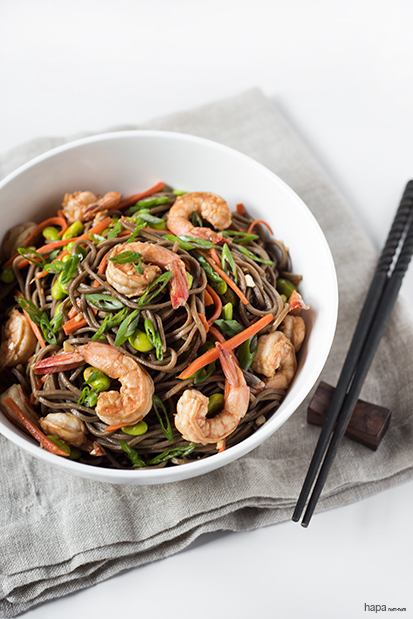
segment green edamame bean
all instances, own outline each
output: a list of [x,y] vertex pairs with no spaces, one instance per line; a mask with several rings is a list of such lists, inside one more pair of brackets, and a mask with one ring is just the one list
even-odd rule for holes
[[15,276],[14,271],[12,266],[9,266],[2,270],[0,278],[2,282],[7,284],[11,283],[15,280]]
[[148,429],[148,425],[145,421],[141,421],[136,423],[136,424],[129,426],[125,426],[121,428],[122,432],[123,432],[130,435],[137,436],[142,435],[146,433]]
[[153,349],[155,347],[151,343],[146,333],[138,329],[128,338],[129,343],[137,350],[140,352],[147,352]]
[[52,226],[48,226],[43,229],[42,233],[45,239],[49,241],[55,241],[59,240],[59,233],[58,229]]
[[55,281],[52,287],[51,293],[53,298],[57,300],[60,300],[64,298],[68,295],[68,293],[64,286],[61,283],[61,277],[62,273],[60,273],[58,277]]
[[224,404],[224,395],[220,393],[214,393],[216,394],[212,394],[209,398],[208,409],[208,414],[213,414],[217,413],[223,408]]
[[84,370],[83,374],[85,381],[89,381],[93,374],[94,376],[93,380],[87,383],[92,387],[92,389],[97,392],[106,391],[110,388],[111,380],[107,375],[93,367],[88,367]]
[[84,228],[83,223],[79,221],[75,221],[74,223],[69,226],[62,236],[62,240],[66,240],[74,238],[81,235],[83,232]]
[[288,298],[290,297],[293,291],[297,290],[296,286],[289,280],[283,278],[279,278],[276,283],[276,287],[279,293],[284,295]]

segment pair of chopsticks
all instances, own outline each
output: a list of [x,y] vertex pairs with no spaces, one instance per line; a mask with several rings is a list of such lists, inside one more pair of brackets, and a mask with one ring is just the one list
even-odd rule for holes
[[413,253],[413,181],[408,181],[385,245],[382,251],[355,330],[328,412],[300,494],[292,518],[296,523],[300,519],[312,488],[313,490],[301,523],[303,527],[308,527],[337,451],[338,445],[346,430],[363,384],[396,301],[405,274]]

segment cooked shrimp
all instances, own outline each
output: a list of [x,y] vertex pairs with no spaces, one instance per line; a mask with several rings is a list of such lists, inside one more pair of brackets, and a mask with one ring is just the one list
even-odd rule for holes
[[39,427],[39,420],[34,410],[31,406],[28,398],[20,385],[14,384],[0,395],[0,408],[9,419],[16,425],[25,431],[25,427],[23,424],[15,414],[5,403],[6,398],[11,398],[31,422],[37,427]]
[[28,318],[21,312],[13,308],[6,323],[3,328],[2,341],[0,349],[0,368],[15,366],[20,363],[25,363],[34,352],[37,340],[30,325]]
[[1,246],[0,257],[1,261],[6,261],[16,254],[18,248],[23,246],[30,235],[37,226],[37,224],[33,222],[25,222],[9,229],[4,238]]
[[70,445],[78,447],[82,446],[85,442],[87,429],[83,421],[71,413],[50,413],[45,417],[40,419],[40,426],[45,433],[57,436]]
[[260,336],[258,339],[258,344],[257,353],[253,362],[252,367],[254,371],[268,378],[264,380],[266,388],[287,389],[295,374],[297,367],[296,357],[294,347],[290,340],[280,330],[275,332]]
[[69,224],[78,221],[88,221],[92,219],[98,214],[102,216],[106,214],[109,209],[118,205],[122,197],[120,193],[116,192],[109,192],[102,196],[97,196],[89,191],[77,191],[71,194],[66,193],[62,205],[64,214]]
[[228,228],[231,224],[231,212],[227,203],[224,199],[217,195],[209,192],[192,192],[178,197],[169,212],[167,223],[168,229],[177,236],[184,235],[201,238],[217,243],[222,240],[222,236],[210,229],[205,227],[194,227],[190,220],[193,212],[197,213],[219,230]]
[[225,384],[224,409],[213,418],[207,418],[209,398],[197,390],[185,390],[177,404],[177,413],[175,417],[175,425],[185,440],[201,444],[218,443],[234,431],[238,425],[241,418],[246,414],[249,404],[250,390],[246,383],[242,372],[236,362],[233,353],[223,348],[221,344],[216,343],[222,368],[226,378]]
[[137,273],[132,263],[120,264],[108,261],[106,272],[107,281],[119,292],[128,297],[140,296],[145,293],[148,287],[162,272],[159,266],[172,273],[169,289],[173,308],[185,305],[189,295],[188,282],[185,265],[178,255],[164,247],[147,242],[134,242],[127,244],[118,244],[113,250],[111,258],[126,251],[134,251],[141,255],[142,274]]
[[292,343],[296,353],[300,350],[303,341],[305,337],[305,332],[306,330],[305,323],[302,317],[288,314],[284,319],[280,325],[279,330],[283,332],[286,336]]
[[137,361],[123,354],[114,347],[110,345],[97,342],[89,342],[88,344],[75,347],[73,352],[64,353],[40,360],[34,365],[35,374],[48,374],[73,369],[85,362],[104,373],[111,378],[118,379],[121,384],[120,391],[102,391],[98,396],[95,412],[100,419],[108,425],[117,424],[131,425],[143,419],[152,407],[152,398],[154,391],[153,380]]

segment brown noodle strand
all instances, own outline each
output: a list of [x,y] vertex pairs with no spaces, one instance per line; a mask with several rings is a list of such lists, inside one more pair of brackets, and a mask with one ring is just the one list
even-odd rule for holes
[[[0,292],[0,314],[4,323],[14,303],[14,293],[17,288],[52,320],[59,305],[63,316],[63,324],[67,322],[70,308],[77,307],[87,324],[66,337],[61,328],[56,334],[57,344],[43,347],[37,344],[35,353],[27,365],[19,365],[11,369],[14,378],[29,396],[31,392],[40,417],[52,412],[70,412],[85,423],[90,441],[95,441],[105,450],[106,455],[95,457],[83,450],[80,459],[83,463],[118,469],[131,468],[131,462],[122,449],[120,441],[125,441],[148,461],[155,456],[174,447],[184,447],[188,444],[174,427],[173,417],[178,399],[187,388],[195,388],[208,397],[225,391],[225,379],[219,361],[214,363],[212,374],[198,385],[192,377],[184,381],[175,377],[198,356],[200,347],[215,339],[210,337],[200,315],[208,319],[215,309],[206,305],[204,292],[209,282],[206,273],[195,256],[179,247],[179,243],[164,239],[169,230],[141,229],[134,240],[152,243],[176,252],[183,261],[192,278],[188,301],[183,307],[173,310],[167,287],[144,307],[111,287],[104,273],[97,272],[104,257],[118,244],[127,243],[137,224],[122,213],[113,211],[110,216],[120,218],[123,236],[95,242],[89,239],[76,241],[70,251],[73,257],[81,246],[86,247],[86,255],[78,265],[75,274],[67,286],[67,298],[53,299],[52,288],[60,274],[51,274],[35,279],[44,269],[34,263],[21,270],[17,267],[24,257],[18,256],[12,264],[16,280]],[[84,388],[83,365],[74,370],[48,375],[41,385],[33,369],[35,364],[43,358],[63,352],[63,341],[77,347],[89,343],[109,314],[115,315],[119,310],[97,310],[86,297],[91,294],[106,294],[120,302],[124,308],[139,311],[139,329],[144,330],[144,321],[148,318],[159,335],[162,349],[161,358],[154,348],[147,352],[138,352],[127,339],[119,348],[122,353],[136,360],[145,367],[155,384],[155,392],[166,408],[173,434],[173,441],[168,441],[153,408],[145,418],[148,428],[145,434],[134,436],[119,430],[105,432],[106,426],[96,414],[94,409],[78,402]],[[273,266],[256,262],[236,248],[237,237],[233,237],[229,247],[236,266],[238,287],[247,298],[248,304],[244,305],[238,301],[233,305],[233,318],[246,328],[255,320],[272,313],[275,320],[259,334],[275,331],[290,310],[275,287],[279,276],[298,284],[302,276],[293,273],[289,253],[282,242],[269,237],[263,226],[255,225],[253,232],[260,237],[246,246],[261,260],[273,260]],[[240,442],[257,430],[279,407],[285,394],[282,390],[262,389],[263,382],[250,371],[251,391],[249,409],[234,432],[226,438],[227,448]],[[197,444],[192,454],[159,464],[156,468],[183,464],[207,457],[217,452],[217,446]],[[151,207],[150,214],[165,219],[176,197],[171,191],[164,191],[152,197],[169,197],[168,203]],[[246,212],[243,216],[233,213],[231,230],[247,231],[253,220]],[[114,347],[119,328],[119,324],[105,332],[102,340]],[[222,305],[234,300],[234,293],[229,289],[221,297]],[[220,244],[215,249],[221,261],[223,248]],[[119,390],[119,384],[114,382],[110,389]],[[85,226],[85,232],[94,224],[89,222]]]

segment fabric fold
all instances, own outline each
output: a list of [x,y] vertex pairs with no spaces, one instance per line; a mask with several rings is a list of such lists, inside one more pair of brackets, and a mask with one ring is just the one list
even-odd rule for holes
[[[49,467],[20,450],[4,437],[0,437],[0,464],[7,475],[0,476],[0,614],[10,618],[35,606],[100,582],[125,570],[167,557],[185,548],[202,534],[220,531],[246,531],[290,519],[319,435],[319,428],[307,424],[305,415],[311,394],[293,416],[265,443],[236,462],[202,477],[160,486],[113,486],[75,477]],[[112,130],[143,128],[177,131],[201,136],[226,144],[254,158],[280,176],[303,199],[318,221],[329,243],[337,269],[340,298],[338,326],[331,353],[320,379],[336,384],[377,258],[376,252],[342,198],[321,167],[275,106],[255,89],[232,98],[151,122],[141,127],[123,126]],[[347,439],[343,440],[318,506],[319,511],[345,505],[411,479],[413,475],[412,434],[413,369],[410,362],[413,345],[413,324],[406,305],[398,301],[362,391],[361,398],[393,409],[389,430],[376,453]],[[12,150],[0,159],[1,178],[36,155],[82,135],[66,138],[40,138]]]

